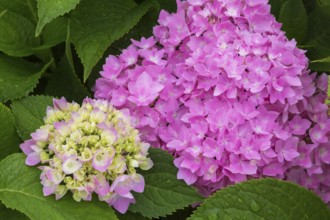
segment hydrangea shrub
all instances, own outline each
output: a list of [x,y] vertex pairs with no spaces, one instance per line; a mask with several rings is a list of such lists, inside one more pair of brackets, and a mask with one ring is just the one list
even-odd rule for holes
[[253,178],[272,177],[293,181],[316,192],[326,202],[330,202],[330,150],[329,145],[330,123],[325,102],[327,86],[327,75],[323,74],[319,76],[308,69],[308,60],[303,50],[297,48],[295,40],[288,40],[280,25],[270,13],[270,6],[267,0],[248,0],[244,1],[220,0],[189,0],[177,1],[178,9],[176,13],[161,12],[158,20],[159,24],[153,28],[153,37],[136,40],[118,56],[111,55],[107,58],[95,87],[95,97],[109,100],[111,104],[120,109],[127,108],[135,119],[135,124],[142,133],[142,139],[170,152],[176,157],[174,163],[179,170],[177,176],[188,184],[195,184],[203,194],[207,195],[228,185]]
[[140,140],[139,132],[132,126],[130,116],[124,111],[117,110],[105,100],[96,100],[85,98],[81,106],[76,103],[69,103],[63,98],[53,100],[54,107],[47,107],[47,114],[44,120],[44,125],[31,134],[31,138],[20,145],[23,152],[27,155],[26,164],[32,166],[40,164],[39,169],[43,170],[40,176],[44,196],[55,194],[56,199],[60,199],[70,190],[73,194],[73,199],[77,201],[85,200],[91,201],[93,192],[98,195],[99,200],[104,201],[121,213],[125,213],[131,203],[136,203],[132,191],[143,193],[145,184],[143,176],[138,173],[137,169],[147,170],[151,168],[154,163],[147,157],[150,145]]

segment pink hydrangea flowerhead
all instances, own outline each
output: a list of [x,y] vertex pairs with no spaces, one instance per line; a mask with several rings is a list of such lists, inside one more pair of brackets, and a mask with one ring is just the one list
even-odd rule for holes
[[137,169],[147,170],[151,168],[153,164],[148,155],[150,145],[141,141],[137,130],[132,126],[131,119],[127,111],[121,111],[117,110],[105,100],[84,99],[81,106],[76,103],[69,103],[63,98],[53,100],[54,106],[47,109],[47,114],[44,120],[45,124],[31,134],[32,138],[19,145],[27,156],[26,164],[32,166],[39,164],[42,171],[40,178],[43,186],[43,192],[45,196],[55,194],[57,200],[65,195],[67,191],[72,191],[74,200],[79,201],[83,200],[91,201],[93,192],[97,194],[99,199],[106,202],[120,212],[125,213],[131,203],[136,203],[131,191],[143,192],[145,183],[142,175],[138,174]]
[[107,58],[95,87],[95,97],[109,100],[117,108],[128,108],[135,119],[136,126],[142,133],[142,139],[171,152],[176,158],[174,162],[178,170],[178,178],[198,187],[202,193],[207,195],[225,186],[252,178],[271,177],[294,181],[318,193],[326,202],[330,202],[330,122],[325,102],[327,76],[323,74],[318,76],[308,70],[308,61],[303,50],[297,49],[295,40],[288,40],[284,32],[280,30],[281,26],[270,13],[270,6],[267,0],[188,0],[178,2],[178,11],[170,15],[167,11],[161,11],[157,25],[153,30],[154,36],[137,41],[132,39],[132,44],[118,56],[111,55]]

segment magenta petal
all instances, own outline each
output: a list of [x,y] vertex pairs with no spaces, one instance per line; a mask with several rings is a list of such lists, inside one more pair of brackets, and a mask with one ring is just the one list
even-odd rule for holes
[[56,186],[54,185],[50,186],[44,186],[43,188],[43,192],[44,196],[48,196],[54,193],[56,188]]
[[29,140],[24,141],[21,145],[20,143],[20,146],[21,150],[27,155],[28,155],[33,152],[34,152],[31,148],[31,146],[35,144],[35,141],[31,139]]
[[135,174],[133,177],[134,182],[133,189],[136,192],[142,193],[144,191],[145,183],[143,176],[139,174]]
[[[153,81],[149,74],[145,72],[141,74],[138,78],[136,84],[137,88],[141,89],[144,88],[149,88],[151,84],[152,86]],[[129,91],[132,93],[130,94],[134,94],[134,90],[131,90],[129,87]]]
[[170,149],[180,150],[184,148],[185,147],[183,142],[182,144],[182,141],[178,140],[177,140],[173,140],[169,142],[168,141],[167,147]]
[[115,179],[111,185],[111,186],[110,190],[113,191],[114,191],[114,190],[117,186],[119,184],[122,182],[126,181],[129,177],[129,176],[124,174],[120,176],[119,176]]
[[113,202],[112,206],[119,212],[123,214],[127,211],[129,206],[131,203],[135,203],[135,199],[134,198],[132,199],[121,197],[120,197],[116,199],[117,200]]
[[39,153],[35,152],[34,153],[30,153],[27,157],[26,162],[27,165],[32,166],[36,165],[37,164],[41,161],[40,158],[40,157]]
[[110,190],[115,192],[119,194],[120,196],[124,196],[130,192],[134,185],[134,182],[131,176],[127,175],[124,175],[117,177],[113,183],[112,184]]
[[58,184],[62,181],[64,177],[63,176],[60,171],[49,169],[51,170],[47,170],[45,173],[47,177],[47,179],[48,179],[53,182],[53,183]]
[[273,176],[275,177],[276,175],[280,175],[282,174],[284,169],[283,168],[281,163],[274,162],[269,164],[263,168],[263,174],[269,176]]
[[32,138],[36,141],[47,141],[49,133],[49,131],[45,129],[38,129],[37,131],[31,134]]
[[190,170],[184,168],[180,168],[177,174],[177,178],[180,179],[184,180],[186,183],[186,184],[190,185],[196,182],[197,178],[197,176],[193,173],[189,171]]
[[60,110],[66,110],[66,108],[67,108],[69,104],[68,103],[64,97],[60,98],[62,99],[53,99],[53,104],[55,108],[55,109]]
[[98,195],[103,196],[107,195],[110,191],[110,187],[109,183],[104,176],[100,174],[101,175],[98,175],[94,177],[95,191]]

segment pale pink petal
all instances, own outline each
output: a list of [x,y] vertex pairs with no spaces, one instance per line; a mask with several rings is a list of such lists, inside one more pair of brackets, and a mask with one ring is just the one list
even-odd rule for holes
[[27,165],[32,166],[36,165],[37,164],[41,161],[40,158],[40,157],[39,153],[35,152],[32,152],[34,153],[30,153],[27,157],[26,162]]

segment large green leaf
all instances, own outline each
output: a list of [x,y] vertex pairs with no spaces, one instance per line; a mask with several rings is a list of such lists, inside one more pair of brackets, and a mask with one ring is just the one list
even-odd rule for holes
[[86,88],[85,88],[72,69],[66,57],[63,57],[57,68],[54,72],[45,89],[45,93],[49,95],[59,97],[64,96],[68,100],[72,101],[81,102],[85,97],[90,96],[90,95]]
[[[321,5],[323,6],[318,5],[313,12],[309,15],[309,19],[308,32],[305,40],[304,45],[307,50],[307,55],[310,60],[319,60],[324,58],[330,56],[330,25],[329,27],[330,19],[330,5]],[[330,67],[330,63],[322,62],[324,63],[318,62],[314,62],[310,64],[310,69],[318,71],[329,71]]]
[[47,96],[30,96],[20,100],[14,101],[12,105],[12,109],[14,117],[14,122],[19,134],[23,140],[30,139],[30,134],[44,124],[43,119],[46,114],[46,107],[52,105],[52,98]]
[[308,28],[308,32],[304,45],[317,47],[325,47],[330,50],[330,43],[329,45],[330,35],[330,29],[329,25],[330,19],[330,5],[326,5],[322,6],[318,5],[313,12],[309,15],[308,20],[309,23]]
[[286,33],[286,34],[289,39],[295,38],[299,44],[302,43],[305,37],[308,25],[308,19],[306,11],[303,3],[302,0],[287,0],[283,5],[280,11],[279,16],[279,21],[283,24],[282,28]]
[[0,202],[0,219],[3,220],[30,220],[25,215],[17,211],[15,211],[11,209],[7,208]]
[[[158,16],[159,18],[159,13],[161,9],[171,12],[176,11],[176,0],[157,0],[160,6],[159,8],[151,8],[141,19],[131,30],[122,37],[111,44],[104,53],[101,59],[97,63],[92,70],[87,82],[88,88],[93,88],[96,80],[100,77],[99,73],[102,69],[103,64],[104,66],[104,61],[109,54],[115,55],[119,55],[123,49],[127,48],[131,43],[131,39],[140,40],[142,36],[147,38],[152,35],[153,27],[157,24]],[[141,3],[145,0],[138,0],[140,1],[134,0],[138,3]]]
[[204,201],[204,202],[194,213],[189,219],[192,220],[205,220],[228,219],[233,219],[260,220],[264,219],[271,220],[293,220],[295,219],[300,220],[307,219],[311,220],[330,219],[330,213],[328,208],[325,203],[322,202],[321,199],[311,192],[295,184],[274,179],[261,179],[257,180],[252,180],[222,189],[218,191],[212,196]]
[[17,57],[25,56],[33,54],[33,48],[39,44],[38,39],[34,37],[34,31],[35,27],[33,23],[24,17],[20,15],[10,11],[8,9],[2,10],[0,9],[0,51],[12,56],[19,56]]
[[40,35],[41,32],[45,25],[54,19],[69,12],[75,8],[80,1],[81,0],[58,0],[54,1],[50,0],[37,0],[38,14],[38,22],[36,30],[36,36]]
[[154,166],[151,170],[142,172],[145,179],[145,189],[143,193],[135,193],[134,195],[136,199],[136,204],[131,206],[129,210],[133,212],[137,212],[148,218],[157,218],[161,216],[165,216],[185,207],[202,200],[202,198],[193,187],[187,185],[182,181],[177,179],[176,175],[177,171],[173,164],[173,157],[166,152],[159,149],[150,149],[150,155],[154,163]]
[[283,5],[286,0],[269,0],[269,4],[271,5],[271,13],[278,19],[280,11]]
[[20,140],[19,136],[18,136],[15,128],[12,114],[9,108],[8,108],[0,102],[0,119],[1,123],[0,136],[0,160],[1,160],[7,156],[15,152],[18,152]]
[[22,97],[28,95],[34,89],[37,84],[39,79],[44,71],[47,69],[50,64],[50,62],[41,68],[32,63],[27,62],[22,59],[18,58],[14,58],[3,55],[0,54],[0,101],[4,102],[5,101],[13,99]]
[[36,24],[37,22],[37,4],[36,0],[1,0],[0,3],[0,8],[7,9],[12,12],[16,13],[24,17],[29,20],[33,23]]
[[75,202],[70,194],[57,201],[53,196],[45,197],[42,193],[42,188],[39,177],[41,172],[35,167],[29,167],[25,165],[25,154],[18,153],[10,156],[0,162],[0,200],[8,207],[18,210],[26,215],[33,220],[96,220],[113,220],[117,218],[112,209],[104,202]]
[[317,5],[316,1],[304,0],[303,1],[307,14],[309,14],[314,10]]
[[131,0],[105,0],[85,1],[87,0],[81,2],[71,14],[72,23],[71,34],[70,36],[84,67],[84,81],[86,81],[93,67],[94,67],[105,51],[114,41],[120,38],[130,30],[141,18],[148,10],[151,7],[158,4],[153,0],[147,0],[138,5]]
[[54,46],[60,43],[65,42],[67,33],[68,19],[65,17],[58,17],[51,22],[47,24],[44,28],[42,32],[42,45],[34,49],[40,49],[49,48]]

